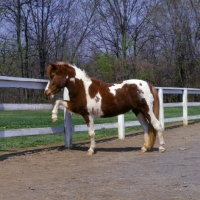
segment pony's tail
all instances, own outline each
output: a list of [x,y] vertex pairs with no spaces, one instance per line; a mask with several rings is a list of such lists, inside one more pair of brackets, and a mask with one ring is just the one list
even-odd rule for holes
[[[149,138],[148,142],[147,147],[149,150],[152,150],[155,143],[157,132],[154,127],[153,127],[151,123],[148,123],[148,134]],[[154,87],[150,85],[150,89],[153,95],[154,100],[153,107],[153,111],[155,116],[159,121],[159,100],[157,91]]]

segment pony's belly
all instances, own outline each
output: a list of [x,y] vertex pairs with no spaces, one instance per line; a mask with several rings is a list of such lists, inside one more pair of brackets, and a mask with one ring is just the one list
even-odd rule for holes
[[88,108],[88,110],[89,114],[94,116],[95,117],[100,117],[104,114],[103,113],[100,107],[92,107]]
[[96,99],[89,99],[89,101],[87,103],[87,109],[90,115],[93,115],[95,117],[99,117],[103,115],[103,112],[101,106],[101,100],[99,97],[99,101],[96,101]]
[[110,111],[105,112],[107,111],[103,112],[103,115],[100,116],[103,118],[112,117],[122,114],[124,114],[130,111],[132,109],[128,108],[123,108],[125,109],[118,109]]

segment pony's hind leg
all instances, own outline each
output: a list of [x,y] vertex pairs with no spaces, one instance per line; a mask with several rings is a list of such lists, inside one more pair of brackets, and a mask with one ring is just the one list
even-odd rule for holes
[[148,143],[149,139],[148,130],[148,123],[146,119],[142,113],[139,113],[137,116],[138,120],[140,123],[144,132],[144,144],[142,148],[141,147],[141,152],[146,152],[147,150]]
[[159,152],[161,152],[161,153],[165,151],[165,148],[163,147],[165,144],[163,134],[163,129],[159,120],[158,121],[154,114],[152,114],[150,115],[151,119],[151,123],[153,127],[154,127],[158,134],[159,142],[160,146],[159,147]]
[[165,145],[163,134],[163,132],[162,131],[158,131],[159,143],[160,143],[159,150],[160,154],[161,153],[165,151],[165,148],[162,146]]

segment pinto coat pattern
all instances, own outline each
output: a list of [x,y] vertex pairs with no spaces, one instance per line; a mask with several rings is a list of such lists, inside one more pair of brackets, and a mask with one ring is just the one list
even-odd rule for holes
[[159,111],[159,101],[156,89],[146,81],[134,79],[124,81],[116,83],[105,83],[96,79],[88,77],[84,71],[68,63],[62,62],[58,62],[49,65],[47,68],[47,74],[49,75],[50,79],[45,89],[46,96],[52,97],[63,88],[66,87],[69,92],[70,101],[58,100],[56,102],[52,114],[53,121],[57,121],[57,114],[59,105],[63,105],[65,107],[71,112],[80,114],[85,120],[88,127],[88,131],[90,136],[91,142],[88,154],[91,155],[94,153],[95,144],[95,140],[94,119],[100,117],[111,117],[125,113],[131,110],[134,112],[142,126],[144,133],[144,146],[141,148],[142,152],[153,149],[157,133],[160,141],[159,152],[163,152],[166,150],[163,146],[165,143],[163,137],[162,128],[160,122],[158,121]]

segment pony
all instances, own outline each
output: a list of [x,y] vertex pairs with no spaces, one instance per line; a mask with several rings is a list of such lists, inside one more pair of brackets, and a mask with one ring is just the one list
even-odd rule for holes
[[159,100],[157,90],[149,83],[143,80],[132,79],[114,83],[106,83],[88,76],[85,71],[67,62],[57,62],[49,65],[45,70],[50,78],[44,92],[47,97],[53,98],[55,94],[65,87],[68,89],[69,95],[69,100],[56,100],[52,113],[52,118],[53,122],[57,120],[58,107],[61,105],[67,108],[70,112],[80,114],[84,119],[88,127],[88,131],[90,138],[90,147],[88,151],[88,155],[93,155],[96,144],[95,143],[94,119],[101,117],[105,118],[107,117],[111,117],[131,111],[136,115],[142,127],[144,134],[144,144],[141,149],[141,152],[152,151],[156,139],[156,135],[158,134],[160,146],[159,147],[159,152],[165,152],[164,144],[163,131],[161,124],[158,119],[159,115]]

